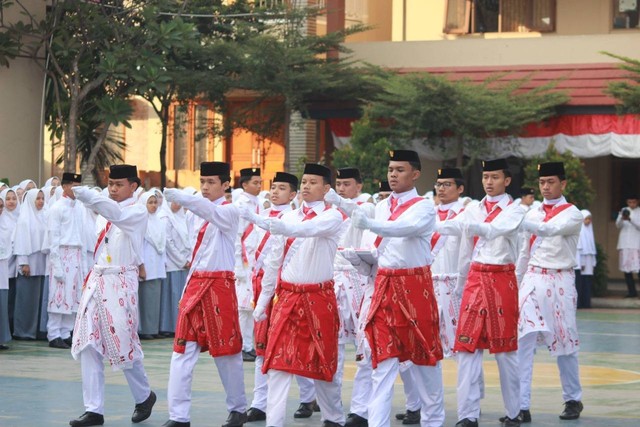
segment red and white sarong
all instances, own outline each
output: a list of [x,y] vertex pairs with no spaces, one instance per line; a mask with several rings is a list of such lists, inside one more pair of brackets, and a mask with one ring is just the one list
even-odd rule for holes
[[454,345],[460,309],[460,294],[457,292],[458,274],[434,274],[432,276],[434,291],[438,305],[439,314],[440,336],[444,353],[444,357],[450,358],[454,355],[453,349]]
[[54,263],[50,261],[48,270],[49,274],[49,287],[47,311],[51,313],[70,314],[77,312],[81,296],[81,290],[83,283],[83,250],[81,247],[61,246],[59,248],[60,263],[64,277],[62,281],[58,281],[55,277],[54,270]]
[[77,360],[82,350],[90,346],[109,361],[114,370],[132,368],[133,362],[143,359],[143,354],[138,335],[138,270],[137,266],[104,267],[95,265],[86,281],[75,322],[71,352],[73,357]]
[[636,273],[640,271],[640,249],[630,249],[619,249],[619,268],[621,272],[628,273]]
[[174,351],[178,353],[184,353],[187,341],[197,342],[203,352],[208,351],[214,357],[237,354],[242,350],[242,339],[239,326],[238,307],[236,298],[234,273],[230,271],[205,272],[195,271],[186,286],[184,293],[180,302],[174,342]]
[[478,349],[489,349],[491,353],[509,352],[517,350],[518,296],[518,287],[513,264],[501,265],[482,264],[473,262],[464,289],[460,309],[460,318],[454,347],[454,351],[473,352]]
[[[258,322],[254,322],[254,329],[255,351],[258,356],[264,356],[266,348],[267,342],[269,323],[272,307],[272,302],[269,302],[265,310],[266,319]],[[254,298],[254,307],[257,303],[257,299],[259,298],[262,288],[261,282],[264,275],[264,270],[260,269],[252,278]]]
[[365,326],[365,332],[371,348],[373,368],[386,359],[397,357],[400,362],[409,360],[416,364],[433,366],[443,358],[443,354],[439,331],[438,309],[433,289],[431,274],[429,266],[401,269],[380,268],[377,273],[373,295]]
[[519,338],[531,333],[538,333],[538,345],[546,345],[552,355],[559,356],[572,354],[579,350],[579,341],[576,320],[577,292],[575,286],[575,273],[573,269],[555,270],[529,266],[523,278],[519,296],[520,316],[518,324]]
[[262,372],[266,374],[270,368],[318,380],[331,381],[337,369],[338,351],[338,335],[339,321],[337,304],[332,280],[324,282],[315,284],[294,284],[283,281],[279,282],[277,295],[274,299],[270,320],[269,333]]

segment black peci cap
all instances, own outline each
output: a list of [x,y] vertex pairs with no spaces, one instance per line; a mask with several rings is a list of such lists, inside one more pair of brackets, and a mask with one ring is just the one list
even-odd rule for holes
[[384,180],[385,181],[380,181],[379,186],[379,192],[392,192],[392,190],[389,185],[388,181]]
[[118,165],[114,165],[110,166],[109,178],[112,179],[138,178],[137,168],[135,165],[122,164]]
[[448,178],[459,179],[463,179],[463,176],[461,170],[456,168],[440,168],[442,169],[438,169],[437,178],[438,179],[444,179]]
[[331,181],[331,170],[325,166],[320,164],[306,163],[304,169],[303,174],[308,174],[321,176]]
[[202,162],[200,166],[200,176],[230,176],[230,165],[225,162],[211,161],[213,162]]
[[420,163],[420,159],[418,153],[412,150],[389,150],[389,161],[403,161]]
[[357,180],[357,181],[361,180],[361,177],[359,169],[355,168],[342,168],[337,170],[337,179],[346,179],[353,178]]
[[565,176],[565,171],[563,162],[550,162],[538,164],[538,173],[539,177],[554,176]]
[[294,175],[289,173],[283,172],[277,172],[273,180],[274,184],[276,182],[282,182],[291,184],[294,188],[298,188],[298,178]]
[[527,187],[522,187],[520,190],[520,196],[535,195],[535,191],[533,188]]
[[[73,173],[64,172],[62,176],[62,177],[61,181],[68,182],[82,183],[82,175]],[[111,173],[110,176],[111,178]]]
[[497,159],[493,160],[486,160],[482,161],[482,167],[483,172],[487,172],[501,170],[508,170],[509,168],[506,159]]
[[241,177],[245,177],[260,176],[261,172],[261,168],[245,168],[240,170],[240,175]]

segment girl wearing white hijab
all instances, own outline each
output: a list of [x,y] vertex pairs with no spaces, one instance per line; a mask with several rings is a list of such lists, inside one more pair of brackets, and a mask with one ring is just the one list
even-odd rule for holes
[[24,194],[28,191],[32,189],[35,189],[37,186],[34,181],[30,179],[27,179],[20,182],[17,187],[16,192],[20,204],[22,203],[24,198]]
[[186,281],[191,259],[191,249],[189,232],[185,210],[178,204],[174,202],[164,202],[162,208],[161,216],[166,228],[166,266],[167,276],[162,285],[160,324],[160,331],[162,335],[171,336],[175,332],[178,310],[178,306]]
[[16,258],[13,252],[13,248],[15,236],[15,231],[20,209],[15,190],[11,188],[7,188],[0,193],[0,199],[4,203],[4,208],[3,212],[6,230],[3,232],[8,233],[5,237],[9,243],[8,249],[10,252],[7,262],[9,288],[8,295],[8,309],[10,330],[13,331],[13,316],[15,304],[16,282],[17,273]]
[[46,273],[46,256],[42,250],[47,224],[44,206],[44,193],[38,189],[31,189],[26,192],[17,225],[15,234],[14,253],[17,257],[18,270],[19,274],[16,284],[16,297],[14,313],[14,338],[32,340],[36,339],[40,317],[41,296],[44,285],[44,277]]
[[584,219],[579,238],[576,255],[576,266],[575,270],[576,276],[576,286],[578,295],[577,302],[577,308],[591,308],[591,292],[593,281],[594,269],[596,265],[596,250],[595,241],[592,223],[592,214],[587,210],[581,210]]
[[143,264],[140,268],[139,299],[140,321],[140,339],[152,339],[159,334],[161,294],[161,282],[166,276],[166,256],[165,252],[166,246],[166,233],[165,226],[158,214],[158,199],[153,189],[141,194],[138,202],[146,207],[149,215],[145,237],[143,252]]
[[9,218],[9,214],[4,214],[4,198],[0,198],[0,350],[6,350],[9,348],[6,344],[11,340],[11,333],[9,325],[9,314],[8,310],[9,290],[9,284],[8,261],[12,254],[12,244],[14,229],[15,229],[13,221]]
[[61,183],[59,177],[55,176],[53,176],[48,179],[47,180],[44,185],[43,188],[50,187],[56,187],[60,186]]

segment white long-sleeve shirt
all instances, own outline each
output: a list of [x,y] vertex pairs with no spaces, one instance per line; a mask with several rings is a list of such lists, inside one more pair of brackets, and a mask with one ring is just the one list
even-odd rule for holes
[[268,255],[273,248],[273,243],[278,237],[270,234],[262,247],[260,247],[268,231],[268,223],[267,218],[279,217],[292,210],[289,204],[283,205],[274,205],[254,217],[255,232],[258,239],[258,249],[260,250],[259,255],[256,250],[255,261],[253,268],[256,273],[261,270]]
[[[302,207],[311,207],[315,212],[317,216],[303,222],[305,216],[302,208],[288,212],[282,216],[281,220],[287,224],[287,236],[278,235],[274,237],[273,248],[268,255],[264,265],[265,274],[262,281],[262,291],[258,301],[257,307],[265,307],[272,298],[274,293],[279,271],[282,265],[281,277],[283,281],[298,284],[316,284],[333,279],[333,262],[337,250],[343,219],[342,215],[338,210],[331,208],[326,210],[324,202],[319,202],[309,205],[305,202]],[[296,238],[285,256],[284,252],[288,236]]]
[[66,246],[80,248],[84,254],[86,252],[85,243],[86,224],[85,213],[86,211],[81,202],[75,200],[67,197],[63,197],[58,200],[49,208],[48,227],[49,257],[52,264],[61,270],[60,259],[60,247]]
[[137,203],[133,197],[119,203],[113,200],[85,187],[76,187],[73,189],[77,199],[100,215],[97,221],[96,230],[102,230],[108,221],[112,224],[107,233],[95,256],[95,264],[102,266],[138,266],[142,264],[143,254],[143,244],[148,218],[146,207]]
[[621,214],[619,214],[616,220],[616,227],[620,229],[617,246],[617,249],[640,249],[640,207],[631,210],[630,219],[628,220],[623,220]]
[[[201,196],[195,196],[184,194],[175,194],[175,202],[185,207],[208,223],[203,237],[193,260],[189,276],[196,271],[234,271],[235,259],[235,241],[237,233],[240,213],[237,207],[232,204],[223,204],[226,198],[222,197],[212,202]],[[198,232],[202,230],[203,224]]]
[[[185,243],[169,219],[166,217],[162,220],[165,222],[167,238],[166,249],[166,271],[169,272],[183,270],[186,263],[191,260],[192,248]],[[184,219],[186,225],[186,218],[182,218]]]
[[[432,252],[433,262],[431,266],[432,274],[445,274],[449,275],[458,273],[458,266],[460,246],[460,236],[452,235],[441,235],[432,248]],[[438,233],[445,223],[459,215],[464,209],[464,204],[459,199],[447,206],[439,205],[436,209],[436,220],[435,229]],[[444,220],[441,219],[439,213],[444,211],[446,215]]]
[[[253,267],[255,260],[255,252],[260,240],[259,239],[256,227],[251,227],[251,229],[243,241],[243,236],[251,225],[249,221],[239,218],[238,234],[235,245],[236,269],[235,267],[236,278],[240,278],[243,274],[245,278],[250,279],[250,273]],[[246,205],[250,209],[259,214],[258,198],[243,191],[238,197],[238,201],[234,202],[238,209],[243,209]],[[246,255],[246,266],[244,258]]]
[[[576,262],[576,250],[583,221],[583,217],[580,211],[574,206],[565,209],[544,223],[545,214],[544,204],[530,210],[526,215],[522,225],[525,235],[525,243],[521,249],[517,265],[516,274],[519,280],[524,276],[528,265],[542,268],[555,269],[573,269]],[[567,203],[563,196],[554,206],[554,211]],[[538,236],[533,246],[529,243],[532,235]]]
[[383,239],[378,247],[378,266],[381,268],[400,269],[420,267],[431,264],[431,245],[430,241],[435,227],[435,211],[433,203],[429,200],[424,199],[414,204],[393,221],[387,221],[391,215],[390,206],[391,197],[398,198],[398,210],[402,205],[419,196],[415,188],[409,191],[399,194],[393,193],[390,197],[375,206],[375,220],[369,220],[369,229]]

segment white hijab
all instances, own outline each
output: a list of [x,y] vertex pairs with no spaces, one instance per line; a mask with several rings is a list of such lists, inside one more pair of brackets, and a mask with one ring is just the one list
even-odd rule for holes
[[[145,238],[154,248],[158,254],[164,253],[166,246],[166,228],[159,215],[160,207],[159,207],[155,214],[148,213],[148,220]],[[150,197],[157,197],[154,189],[141,194],[137,202],[137,203],[142,204],[145,208]]]
[[17,203],[15,209],[12,211],[8,211],[6,204],[6,197],[9,192],[13,192],[17,196],[16,191],[11,188],[7,188],[0,193],[0,197],[5,205],[3,214],[7,214],[7,217],[13,222],[14,228],[19,216],[20,208],[19,202]]
[[[583,223],[580,234],[579,238],[578,247],[579,252],[583,255],[596,255],[596,250],[594,234],[593,229],[593,224],[586,225]],[[590,212],[586,209],[581,211],[584,219],[592,216]]]
[[13,212],[9,212],[6,208],[6,195],[11,189],[6,189],[0,192],[0,197],[5,205],[1,214],[0,215],[0,260],[8,259],[13,253],[13,244],[16,221],[17,218],[14,217]]
[[34,253],[42,251],[45,234],[47,225],[45,209],[37,210],[35,203],[38,196],[42,190],[36,188],[30,190],[25,193],[23,205],[17,222],[14,247],[14,254],[24,256],[28,256]]
[[[52,183],[54,179],[58,179],[59,183],[60,181],[60,180],[57,176],[53,176],[48,179],[47,180],[44,185],[45,189],[47,187],[54,187],[54,185]],[[59,186],[59,184],[55,186]]]
[[[171,209],[171,203],[166,201],[162,205],[160,214],[161,218],[166,218],[166,219],[177,233],[184,247],[189,248],[190,244],[189,233],[187,223],[186,211],[181,206],[175,214]],[[189,190],[184,189],[185,193],[192,195]]]

